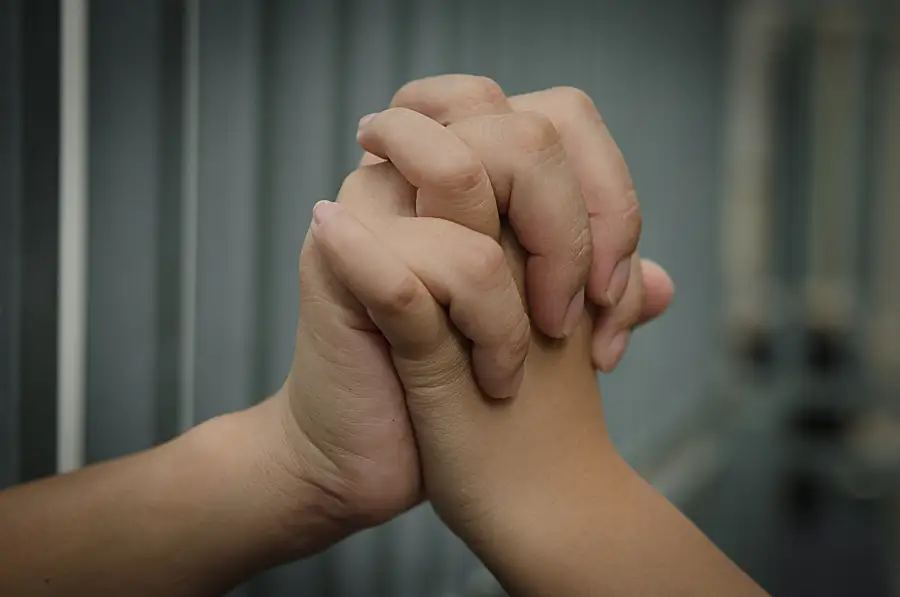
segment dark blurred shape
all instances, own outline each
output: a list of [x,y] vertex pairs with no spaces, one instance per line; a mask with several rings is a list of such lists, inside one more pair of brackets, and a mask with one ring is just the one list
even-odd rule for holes
[[773,366],[775,359],[775,344],[773,336],[769,331],[756,331],[742,335],[742,339],[737,344],[736,353],[739,360],[752,365],[759,369],[768,370]]
[[812,528],[819,519],[822,511],[823,486],[821,480],[810,471],[802,468],[794,468],[786,471],[781,481],[784,522],[791,527],[798,528]]
[[811,372],[823,376],[835,374],[847,367],[850,355],[843,340],[840,335],[829,330],[812,328],[807,331],[806,340],[806,362]]
[[794,412],[789,418],[788,430],[795,435],[807,440],[823,442],[832,442],[840,440],[843,435],[850,426],[854,418],[849,412],[829,405],[816,404],[803,407]]
[[[0,92],[3,96],[0,133],[0,161],[4,162],[0,172],[2,215],[11,214],[0,228],[3,242],[4,259],[14,263],[0,282],[0,310],[14,319],[7,329],[0,328],[0,360],[13,364],[14,370],[0,380],[0,392],[12,391],[9,397],[0,393],[0,414],[18,422],[17,432],[0,436],[0,454],[14,454],[13,471],[0,471],[0,481],[25,481],[53,474],[56,470],[57,377],[56,350],[57,327],[59,179],[60,4],[52,0],[5,1],[0,12],[0,60],[6,61],[0,79]],[[0,461],[0,468],[8,468],[6,462]]]

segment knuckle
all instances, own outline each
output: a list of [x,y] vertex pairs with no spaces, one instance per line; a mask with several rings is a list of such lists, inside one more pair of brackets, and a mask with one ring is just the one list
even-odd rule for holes
[[390,314],[401,314],[409,312],[420,297],[421,289],[419,283],[411,274],[406,276],[399,281],[385,288],[384,292],[379,298],[378,308],[384,312]]
[[433,184],[440,188],[462,193],[466,193],[475,189],[483,182],[486,175],[482,165],[474,156],[461,153],[457,153],[453,155],[445,155],[442,160],[436,161],[433,165]]
[[502,247],[490,237],[479,235],[477,239],[473,238],[471,242],[466,243],[466,248],[462,249],[462,264],[464,268],[463,274],[469,282],[478,289],[485,289],[494,287],[507,266],[506,257]]
[[[470,112],[482,107],[495,108],[506,105],[506,97],[500,85],[488,77],[471,75],[441,75],[411,81],[403,85],[395,94],[391,102],[391,106],[404,106],[425,111],[430,116],[446,115],[441,107],[450,102],[455,110]],[[452,96],[448,99],[447,92]]]
[[510,115],[509,133],[516,146],[529,153],[540,153],[560,146],[560,136],[556,128],[550,119],[542,114],[535,112],[522,112]]
[[474,105],[487,105],[496,106],[505,104],[506,99],[505,95],[500,85],[494,80],[484,76],[464,76],[460,82],[461,95]]
[[559,105],[561,111],[574,119],[579,119],[585,117],[590,117],[597,118],[599,114],[593,101],[587,93],[580,89],[568,86],[554,88],[553,92],[556,101]]
[[395,93],[390,104],[391,107],[402,106],[406,106],[421,95],[421,88],[427,83],[428,79],[418,79],[409,81],[402,85]]

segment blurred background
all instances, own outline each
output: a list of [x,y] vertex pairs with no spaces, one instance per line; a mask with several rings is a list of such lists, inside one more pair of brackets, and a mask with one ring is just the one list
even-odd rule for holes
[[[279,387],[290,363],[297,315],[296,261],[315,201],[332,197],[361,154],[353,142],[358,117],[385,107],[398,86],[411,79],[450,71],[492,76],[510,95],[561,84],[579,87],[593,96],[632,169],[644,213],[643,255],[658,259],[673,275],[679,290],[669,315],[637,334],[619,371],[600,379],[612,434],[624,455],[773,595],[900,596],[900,210],[900,2],[655,0],[538,2],[533,0],[128,0],[3,0],[0,11],[0,487],[153,446],[212,416],[251,405]],[[478,562],[425,505],[386,525],[351,538],[318,557],[268,572],[235,591],[237,597],[319,596],[463,597],[501,594]]]

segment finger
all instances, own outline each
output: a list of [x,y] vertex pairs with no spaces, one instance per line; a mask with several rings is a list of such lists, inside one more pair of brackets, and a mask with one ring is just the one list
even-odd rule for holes
[[358,215],[363,214],[375,216],[380,215],[393,215],[411,217],[416,216],[416,190],[392,164],[385,162],[357,168],[344,179],[338,197],[338,202],[345,205]]
[[329,268],[339,283],[348,289],[363,306],[394,349],[404,355],[414,354],[418,355],[432,350],[443,341],[442,310],[421,282],[402,261],[397,258],[348,210],[336,203],[323,201],[314,206],[311,233]]
[[[456,261],[461,267],[449,267],[451,250],[436,251],[426,245],[428,240],[442,237],[454,240],[471,240],[452,238],[453,234],[427,227],[420,231],[409,225],[390,230],[391,243],[383,242],[347,210],[336,204],[322,202],[315,207],[313,235],[338,280],[350,289],[367,309],[373,320],[401,357],[414,361],[428,360],[428,356],[442,352],[452,338],[452,329],[443,322],[444,314],[439,302],[447,307],[453,324],[473,342],[472,360],[475,377],[486,394],[498,398],[514,396],[521,381],[521,370],[527,348],[528,329],[514,329],[522,326],[509,314],[516,309],[497,295],[509,295],[505,282],[491,283],[495,275],[484,273],[473,275],[472,262]],[[398,218],[391,224],[406,224],[429,221],[440,223],[442,228],[461,231],[495,245],[490,239],[447,222],[432,220]],[[432,364],[430,372],[440,377],[435,371],[456,370],[451,366],[443,366],[439,369]]]
[[558,130],[575,174],[579,181],[590,218],[594,242],[593,262],[588,287],[588,297],[599,305],[610,306],[617,304],[623,298],[631,270],[631,256],[636,250],[641,228],[640,210],[631,176],[621,153],[590,98],[581,91],[570,88],[556,88],[509,98],[509,102],[515,111],[537,111],[549,118]]
[[406,84],[395,94],[390,107],[404,107],[420,113],[444,125],[477,116],[502,114],[513,111],[502,89],[496,82],[486,77],[467,75],[451,74],[420,79]]
[[668,308],[674,296],[675,288],[673,281],[666,271],[658,264],[648,259],[643,259],[641,263],[642,269],[642,276],[645,292],[645,301],[637,325],[643,325],[661,316]]
[[[448,307],[455,325],[473,344],[473,364],[478,381],[486,393],[493,396],[509,394],[517,385],[530,337],[530,330],[526,313],[499,245],[487,236],[446,221],[429,218],[395,217],[416,215],[411,200],[413,188],[390,162],[359,168],[345,179],[340,195],[345,205],[355,213],[368,215],[371,220],[411,223],[420,222],[417,226],[429,230],[428,234],[410,239],[424,250],[411,252],[408,245],[394,244],[398,255],[410,256],[419,263],[421,271],[414,272],[434,281],[435,287],[428,290]],[[447,268],[447,264],[458,266],[448,283],[444,283],[440,273]],[[495,301],[490,282],[498,276],[502,287],[499,299]],[[391,234],[382,240],[397,242],[401,237]],[[490,265],[494,270],[486,271],[485,265]],[[472,292],[467,284],[475,285]]]
[[[674,284],[664,269],[653,261],[634,257],[633,262],[638,268],[632,272],[625,295],[619,305],[607,309],[596,321],[592,347],[593,358],[596,367],[605,372],[610,372],[619,364],[627,347],[633,329],[649,322],[663,314],[671,302],[674,292]],[[643,292],[637,292],[641,287]]]
[[360,167],[364,166],[368,166],[380,163],[384,161],[383,159],[368,152],[364,152],[359,164]]
[[363,148],[375,156],[389,160],[406,179],[418,189],[416,204],[416,215],[444,219],[487,235],[495,240],[499,238],[500,222],[493,190],[485,168],[470,147],[445,127],[420,113],[403,108],[392,108],[361,120],[357,140]]
[[[533,256],[529,261],[527,278],[528,302],[537,327],[552,337],[565,336],[573,330],[583,311],[585,282],[590,272],[590,263],[594,253],[591,247],[591,235],[584,200],[575,177],[566,164],[565,152],[551,122],[532,114],[515,117],[499,85],[482,77],[450,75],[419,80],[406,85],[395,96],[392,105],[409,108],[445,124],[473,148],[486,167],[502,213],[507,212],[505,203],[509,203],[509,220],[523,245]],[[491,116],[501,119],[503,114],[508,120],[490,121]],[[513,188],[517,198],[510,202]],[[544,176],[549,172],[565,175]]]
[[578,182],[569,164],[558,133],[548,118],[532,112],[470,118],[447,127],[468,145],[485,166],[500,212],[505,213],[519,241],[529,254],[526,271],[526,287],[532,318],[543,332],[554,337],[567,337],[575,328],[583,313],[585,284],[588,278],[593,250],[587,212]]
[[[347,290],[361,305],[377,329],[391,346],[391,355],[407,394],[426,390],[443,392],[445,386],[453,386],[469,376],[468,358],[463,347],[459,344],[442,308],[405,263],[392,252],[348,210],[337,204],[324,201],[314,206],[311,233],[317,249],[336,284]],[[434,371],[443,371],[444,375],[436,376]]]
[[597,320],[592,345],[592,354],[596,368],[606,373],[610,372],[618,365],[622,358],[629,342],[632,328],[638,323],[645,303],[645,295],[640,258],[635,255],[631,261],[630,277],[621,301]]
[[489,237],[444,220],[429,218],[397,218],[377,233],[383,242],[399,255],[441,305],[445,306],[453,324],[473,344],[472,355],[473,368],[479,384],[489,395],[502,398],[515,395],[523,375],[523,366],[530,342],[530,324],[523,302],[502,247]]

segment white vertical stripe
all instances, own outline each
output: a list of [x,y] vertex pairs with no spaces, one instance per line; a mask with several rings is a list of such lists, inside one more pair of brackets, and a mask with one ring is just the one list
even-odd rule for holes
[[79,468],[84,462],[85,441],[86,341],[88,204],[87,199],[87,134],[88,112],[87,82],[88,70],[88,0],[68,0],[62,3],[61,22],[61,82],[60,198],[59,310],[58,333],[58,387],[57,462],[59,471],[64,472]]
[[856,309],[859,206],[861,187],[861,133],[862,129],[865,37],[864,23],[851,6],[836,5],[825,12],[817,25],[813,73],[811,194],[807,217],[809,230],[806,286],[808,314],[813,325],[838,330],[849,329]]
[[199,0],[189,0],[186,4],[186,18],[183,43],[185,60],[183,72],[183,82],[184,136],[182,174],[182,225],[181,246],[182,252],[180,318],[180,383],[178,405],[178,422],[180,430],[184,431],[193,426],[195,418],[195,387],[197,276],[199,192],[198,183],[199,55]]
[[739,330],[771,325],[772,299],[771,235],[773,215],[774,116],[773,95],[777,63],[784,46],[787,16],[781,4],[768,0],[747,0],[736,9],[732,31],[731,80],[729,84],[727,158],[726,169],[727,187],[724,205],[723,268],[726,286],[726,307],[729,324]]

